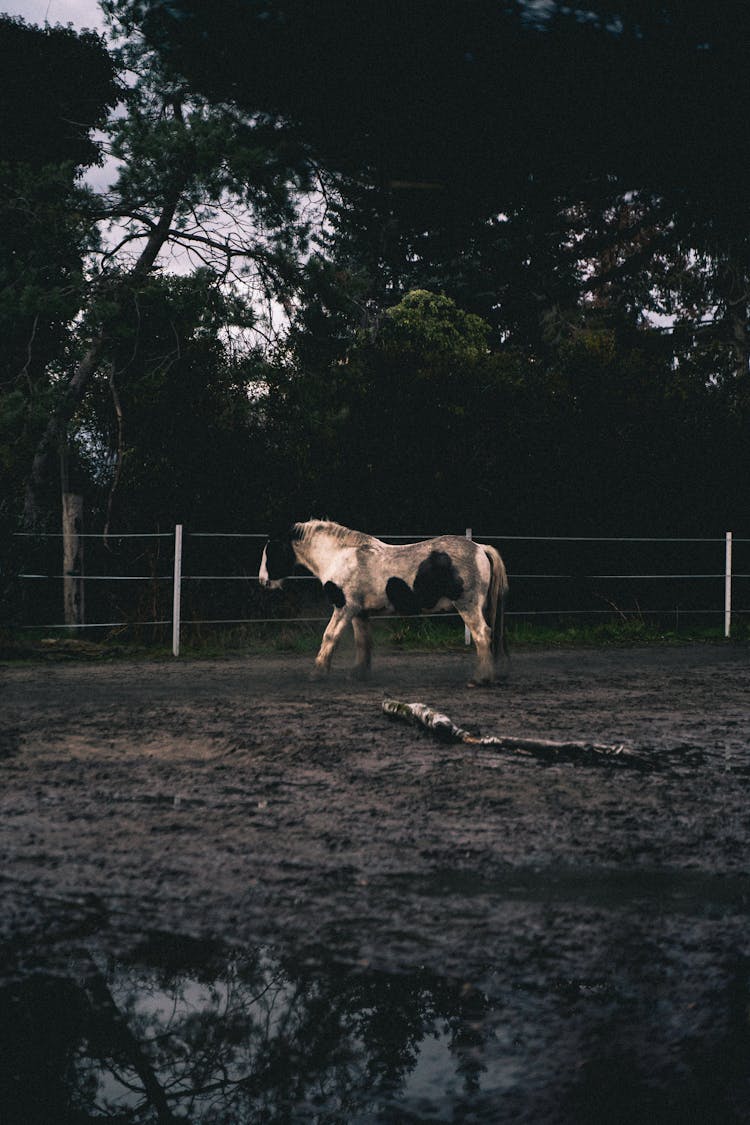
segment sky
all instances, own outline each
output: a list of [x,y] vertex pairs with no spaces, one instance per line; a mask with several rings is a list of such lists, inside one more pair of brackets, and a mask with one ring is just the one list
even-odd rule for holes
[[76,27],[102,28],[103,22],[97,0],[0,0],[0,11],[13,16],[22,16],[28,23],[42,24],[46,21],[52,24],[60,23],[65,24],[71,23]]

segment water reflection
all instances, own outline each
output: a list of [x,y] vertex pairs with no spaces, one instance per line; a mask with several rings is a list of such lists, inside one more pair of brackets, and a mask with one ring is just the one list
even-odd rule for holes
[[435,1090],[452,1090],[459,1100],[470,1098],[480,1085],[487,999],[476,990],[422,971],[403,976],[274,958],[267,950],[226,953],[195,943],[158,939],[141,948],[131,964],[87,955],[78,959],[67,976],[34,975],[0,992],[0,1119],[7,1125],[61,1125],[106,1120],[121,1123],[229,1123],[336,1122],[406,1120],[395,1105],[426,1103]]
[[90,951],[66,959],[60,970],[29,971],[0,987],[0,1122],[4,1125],[89,1125],[104,1121],[125,1125],[297,1125],[424,1125],[428,1122],[593,1125],[739,1124],[750,1119],[750,960],[736,953],[728,960],[695,946],[696,963],[675,974],[679,962],[642,940],[611,947],[611,971],[592,968],[585,977],[559,976],[560,958],[525,956],[515,968],[499,965],[485,974],[487,992],[423,969],[400,974],[259,950],[228,950],[216,944],[156,935],[125,960]]

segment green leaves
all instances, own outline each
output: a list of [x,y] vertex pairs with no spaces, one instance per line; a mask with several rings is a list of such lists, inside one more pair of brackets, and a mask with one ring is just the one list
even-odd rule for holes
[[395,306],[387,310],[381,329],[380,342],[385,349],[401,349],[414,353],[417,359],[450,362],[476,359],[488,351],[490,326],[479,317],[461,310],[452,299],[442,294],[436,294],[423,290],[412,290]]
[[26,164],[36,167],[68,163],[79,170],[100,161],[100,147],[93,137],[93,130],[102,127],[119,97],[119,88],[113,63],[100,37],[92,32],[76,33],[72,28],[48,27],[43,30],[26,25],[22,20],[0,14],[0,58],[2,62],[3,96],[0,100],[0,161]]

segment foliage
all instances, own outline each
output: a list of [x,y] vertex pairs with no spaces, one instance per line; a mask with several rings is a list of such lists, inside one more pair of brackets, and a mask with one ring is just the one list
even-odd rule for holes
[[[133,5],[151,41],[203,92],[297,121],[329,163],[349,169],[375,165],[387,178],[441,183],[455,199],[492,211],[501,191],[519,191],[528,175],[578,182],[608,174],[655,189],[685,190],[687,185],[722,194],[743,191],[731,178],[748,137],[747,122],[735,116],[749,21],[746,7],[735,0],[708,16],[703,5],[671,2],[649,7],[640,0],[531,4],[482,0],[465,8],[440,0],[406,9],[372,2],[352,5],[340,0],[312,6],[301,0],[223,0],[208,7],[199,0],[143,0]],[[705,126],[726,119],[728,156],[724,151],[719,185],[708,177],[717,142]]]
[[232,362],[219,338],[228,321],[233,321],[233,302],[217,287],[209,270],[202,270],[188,277],[152,278],[137,290],[130,305],[112,310],[113,324],[106,326],[110,340],[109,367],[99,374],[78,425],[78,454],[87,473],[95,523],[106,522],[111,530],[172,527],[177,521],[204,531],[257,524],[262,513],[253,509],[254,493],[246,495],[241,512],[233,482],[256,480],[263,446],[258,430],[257,408],[250,392],[258,370],[252,354]]
[[[414,292],[380,318],[378,327],[360,331],[341,358],[296,370],[288,366],[271,381],[268,411],[271,445],[283,452],[273,475],[288,480],[283,499],[296,512],[330,514],[354,525],[408,532],[461,531],[467,525],[520,534],[536,527],[548,534],[664,534],[667,529],[696,534],[720,534],[737,519],[729,476],[747,465],[741,419],[727,386],[702,379],[684,363],[676,367],[667,337],[623,324],[613,327],[611,312],[569,331],[558,345],[535,357],[509,345],[488,347],[489,325],[460,311],[448,297]],[[302,348],[309,362],[314,352]]]
[[582,293],[614,303],[635,318],[650,310],[680,317],[687,349],[718,353],[745,395],[750,363],[746,169],[750,140],[746,71],[750,26],[747,6],[735,0],[708,14],[705,5],[674,0],[654,6],[639,0],[531,3],[484,0],[462,7],[440,0],[409,8],[332,0],[321,6],[294,0],[222,0],[208,10],[201,0],[140,0],[130,5],[151,44],[198,89],[215,101],[230,101],[296,128],[328,175],[327,196],[339,262],[351,259],[354,245],[371,281],[371,296],[381,310],[412,288],[443,290],[521,345],[538,346],[568,322]]
[[437,295],[424,290],[413,290],[397,305],[386,311],[381,330],[381,345],[386,351],[403,352],[414,355],[421,362],[439,362],[447,356],[453,361],[474,361],[488,352],[489,326],[477,316],[459,309],[454,301],[444,295]]
[[[283,452],[276,474],[286,476],[285,499],[306,511],[331,512],[356,525],[385,519],[395,531],[417,522],[421,528],[436,518],[445,526],[454,522],[459,493],[465,496],[466,482],[472,479],[472,463],[458,460],[469,452],[471,420],[477,396],[491,375],[488,347],[489,326],[473,315],[463,312],[448,298],[418,290],[385,313],[378,327],[358,332],[344,356],[315,370],[287,367],[270,381],[268,416],[271,433],[280,435],[271,444]],[[442,496],[443,508],[439,516],[429,498],[437,491]],[[295,458],[291,464],[285,454],[294,447]]]
[[[733,2],[707,20],[701,5],[598,0],[590,4],[361,5],[257,0],[106,0],[110,38],[0,19],[0,52],[9,65],[0,132],[3,243],[0,252],[0,531],[17,527],[25,487],[30,524],[57,528],[60,456],[73,485],[86,494],[88,526],[112,532],[186,524],[204,530],[261,529],[274,519],[324,514],[372,531],[433,532],[485,527],[510,533],[710,534],[742,529],[736,489],[750,468],[746,431],[750,406],[750,250],[745,219],[749,113],[743,112],[747,12]],[[112,176],[107,190],[87,186],[81,174],[107,153]],[[668,333],[653,326],[652,317],[669,318]]]
[[[115,105],[119,92],[111,59],[100,36],[93,32],[76,32],[70,27],[46,27],[42,30],[7,15],[0,15],[0,55],[3,61],[3,98],[0,104],[0,161],[40,168],[67,164],[79,169],[101,162],[101,147],[92,136],[92,130],[105,124],[108,110]],[[71,81],[71,75],[79,75],[79,81]]]
[[[84,260],[97,244],[97,233],[87,215],[91,195],[77,177],[83,168],[101,161],[101,147],[92,140],[91,130],[104,124],[120,93],[114,67],[99,37],[92,33],[75,34],[71,29],[51,28],[42,31],[6,17],[0,17],[0,57],[3,61],[4,90],[0,119],[0,218],[3,234],[0,250],[0,333],[4,342],[0,362],[0,528],[14,528],[38,435],[50,410],[55,391],[55,383],[74,344],[72,321],[81,307],[84,290]],[[78,73],[82,80],[72,84],[69,74]]]
[[[131,34],[111,54],[126,81],[121,87],[123,112],[113,115],[107,126],[110,156],[116,161],[117,178],[109,191],[90,195],[82,211],[91,250],[102,224],[110,224],[108,242],[89,265],[85,287],[77,286],[67,318],[80,314],[75,330],[76,347],[63,360],[50,387],[26,488],[25,518],[28,526],[43,524],[51,505],[49,491],[58,457],[67,458],[68,431],[84,404],[98,370],[115,362],[119,329],[164,252],[170,249],[189,255],[191,262],[211,271],[217,282],[241,284],[256,297],[289,296],[296,284],[299,254],[304,250],[305,225],[296,221],[296,194],[308,185],[307,160],[299,145],[290,142],[287,131],[225,106],[210,106],[198,96],[190,96],[182,83],[151,53],[137,34]],[[113,1],[105,5],[114,25],[127,24],[127,4]],[[256,319],[245,311],[237,318],[245,327]]]

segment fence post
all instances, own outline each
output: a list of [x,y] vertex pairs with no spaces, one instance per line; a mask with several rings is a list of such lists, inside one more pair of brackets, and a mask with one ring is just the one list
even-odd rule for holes
[[731,629],[732,576],[732,531],[727,531],[725,538],[725,588],[724,611],[724,635],[726,639],[730,639]]
[[179,657],[180,649],[180,627],[181,593],[182,545],[182,539],[183,525],[177,524],[175,528],[174,555],[173,605],[173,629],[172,650],[175,657]]
[[64,616],[65,624],[72,627],[82,626],[84,622],[83,549],[83,496],[66,491],[62,495],[63,582]]
[[[471,644],[471,634],[468,627],[464,626],[464,642],[467,647]],[[465,533],[465,538],[472,541],[472,528],[467,526]]]

